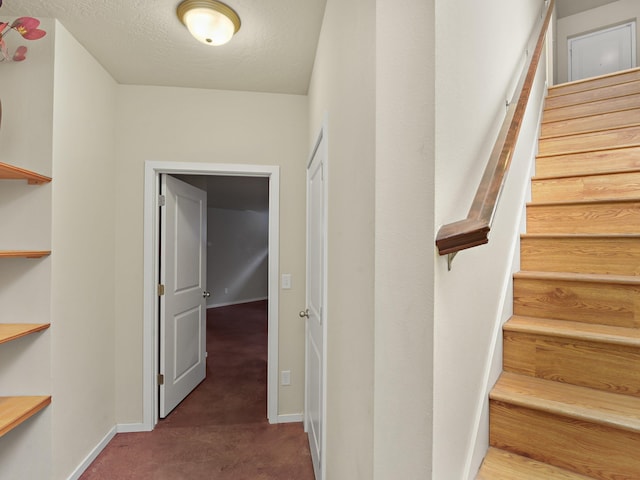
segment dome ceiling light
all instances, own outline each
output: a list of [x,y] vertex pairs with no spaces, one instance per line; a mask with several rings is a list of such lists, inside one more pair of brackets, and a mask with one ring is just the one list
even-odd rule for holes
[[204,44],[217,46],[227,43],[239,29],[241,25],[240,19],[236,12],[227,5],[215,0],[185,0],[177,6],[177,16],[195,38]]

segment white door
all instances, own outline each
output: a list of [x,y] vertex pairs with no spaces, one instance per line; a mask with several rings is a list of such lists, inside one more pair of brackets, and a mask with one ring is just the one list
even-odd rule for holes
[[569,53],[569,81],[573,81],[611,73],[635,67],[636,63],[636,41],[635,22],[630,22],[625,24],[601,30],[569,39],[568,43]]
[[300,314],[306,318],[306,357],[305,380],[305,430],[308,434],[315,476],[319,480],[323,479],[322,464],[324,425],[324,338],[326,318],[323,317],[325,264],[325,196],[326,142],[321,139],[315,151],[307,171],[307,267],[306,290],[306,310]]
[[160,373],[163,377],[160,387],[160,416],[164,418],[205,378],[206,364],[206,263],[206,192],[168,175],[161,175],[161,191],[166,203],[161,208],[160,285],[164,285],[164,295],[160,294]]

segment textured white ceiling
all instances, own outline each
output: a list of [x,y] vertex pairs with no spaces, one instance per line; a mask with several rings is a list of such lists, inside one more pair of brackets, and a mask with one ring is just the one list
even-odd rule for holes
[[31,16],[43,18],[57,18],[120,84],[172,86],[296,94],[306,94],[308,87],[326,0],[230,0],[226,1],[241,17],[242,27],[227,46],[216,47],[204,45],[192,38],[175,14],[179,0],[3,0],[2,16]]

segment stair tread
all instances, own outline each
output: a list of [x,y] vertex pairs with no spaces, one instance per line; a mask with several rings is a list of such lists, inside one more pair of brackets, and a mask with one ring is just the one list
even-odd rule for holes
[[561,174],[555,175],[537,175],[532,177],[532,181],[548,180],[557,179],[575,178],[584,177],[599,176],[621,174],[634,173],[640,171],[640,169],[636,167],[631,167],[627,169],[620,169],[608,171],[593,172],[583,173]]
[[602,343],[606,343],[640,348],[640,329],[579,322],[572,321],[514,315],[504,325],[504,331],[517,332],[559,337]]
[[494,447],[490,447],[476,479],[477,480],[588,480],[591,478],[575,473],[519,455],[503,450]]
[[625,430],[640,434],[640,398],[612,393],[585,387],[578,386],[522,375],[507,372],[503,372],[490,394],[491,400],[545,412],[551,414]]
[[542,181],[558,179],[580,178],[589,177],[595,177],[600,176],[605,177],[615,175],[634,173],[640,172],[640,168],[636,167],[630,167],[632,168],[618,170],[590,172],[586,172],[570,174],[549,176],[534,176],[531,178],[532,182],[538,181]]
[[526,203],[527,207],[559,206],[580,205],[597,205],[612,204],[627,203],[631,204],[636,203],[640,203],[640,196],[637,198],[605,198],[583,199],[558,200],[552,201],[533,201]]
[[533,271],[521,271],[514,274],[514,278],[566,281],[575,281],[589,283],[612,283],[634,285],[640,285],[640,277],[628,275],[600,274],[579,273],[561,272]]
[[599,239],[615,238],[636,239],[640,239],[640,234],[632,233],[620,233],[622,234],[614,233],[578,233],[574,234],[560,233],[559,234],[553,233],[523,233],[520,238],[544,238],[548,239],[555,238],[565,238],[563,239],[574,238],[586,239],[590,238]]

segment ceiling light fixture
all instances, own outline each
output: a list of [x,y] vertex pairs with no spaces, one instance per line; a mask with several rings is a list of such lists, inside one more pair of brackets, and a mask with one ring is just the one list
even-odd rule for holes
[[225,4],[215,0],[185,0],[177,6],[177,16],[195,38],[204,44],[217,46],[227,43],[239,29],[241,25],[240,18],[234,10]]

